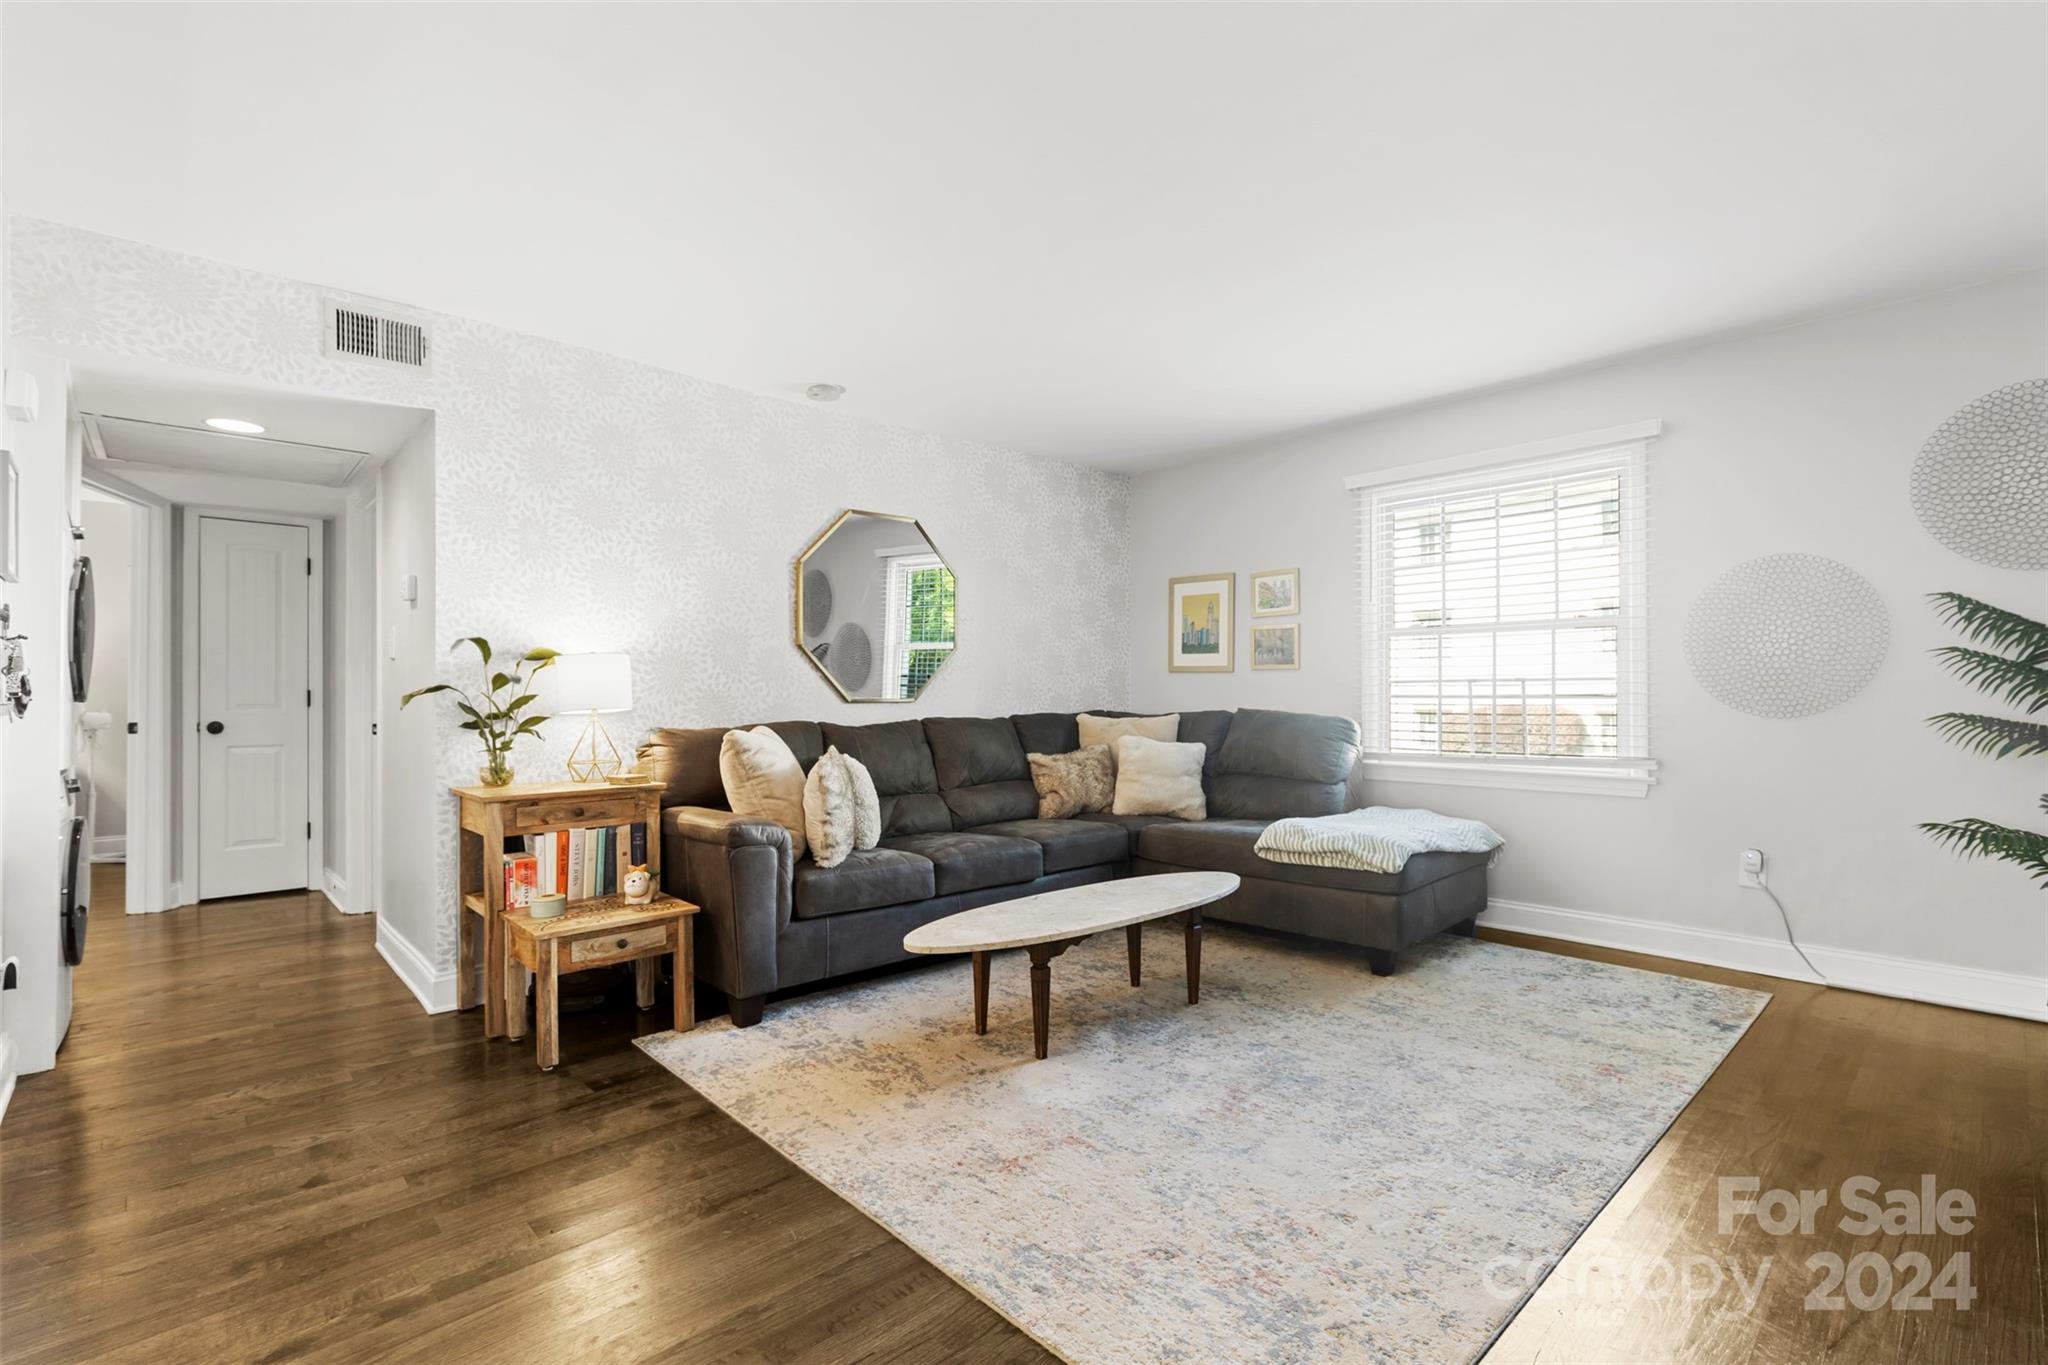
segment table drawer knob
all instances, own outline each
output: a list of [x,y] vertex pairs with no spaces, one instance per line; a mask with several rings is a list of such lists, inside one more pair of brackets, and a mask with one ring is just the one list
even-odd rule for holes
[[616,947],[622,950],[628,947],[628,939],[621,937],[616,942]]

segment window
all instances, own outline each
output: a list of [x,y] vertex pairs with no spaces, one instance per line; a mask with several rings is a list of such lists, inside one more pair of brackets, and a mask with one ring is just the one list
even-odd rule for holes
[[939,556],[929,553],[904,553],[884,558],[887,673],[883,680],[885,696],[896,700],[916,696],[954,647],[955,619],[955,581]]
[[1644,424],[1351,479],[1359,504],[1365,640],[1363,714],[1368,760],[1385,778],[1643,794],[1654,779],[1648,753],[1644,578],[1646,519],[1645,460],[1658,424]]

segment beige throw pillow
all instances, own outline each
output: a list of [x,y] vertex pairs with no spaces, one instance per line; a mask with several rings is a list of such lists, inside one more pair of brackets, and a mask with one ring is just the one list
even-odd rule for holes
[[1177,740],[1180,718],[1178,713],[1162,716],[1138,717],[1107,717],[1084,713],[1077,716],[1080,747],[1106,746],[1111,749],[1113,771],[1119,759],[1115,747],[1124,735],[1133,735],[1156,741],[1172,742]]
[[857,800],[849,760],[834,747],[817,760],[805,782],[803,796],[805,828],[811,854],[818,867],[830,868],[844,861],[855,847]]
[[1105,811],[1109,808],[1115,792],[1115,769],[1108,746],[1098,745],[1059,755],[1027,754],[1033,782],[1039,797],[1039,819],[1064,819],[1080,813]]
[[1169,743],[1128,735],[1117,741],[1118,761],[1113,811],[1117,815],[1164,815],[1186,820],[1206,819],[1206,799],[1200,782],[1206,746],[1200,743]]
[[782,737],[764,725],[753,729],[728,731],[721,741],[719,768],[729,805],[736,814],[780,823],[791,832],[795,856],[801,857],[807,849],[804,804],[805,775],[799,762]]
[[858,760],[850,756],[842,756],[852,781],[854,804],[854,850],[871,850],[878,845],[882,830],[878,793],[869,770]]

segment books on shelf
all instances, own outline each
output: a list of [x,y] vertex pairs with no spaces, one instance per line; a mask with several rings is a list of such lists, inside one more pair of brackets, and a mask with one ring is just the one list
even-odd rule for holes
[[646,863],[646,835],[643,825],[633,825],[583,828],[526,836],[527,851],[517,856],[532,864],[526,901],[515,901],[510,871],[515,855],[507,853],[506,907],[513,908],[526,904],[534,893],[560,893],[572,900],[615,894],[621,889],[625,865]]
[[538,883],[538,861],[532,853],[508,853],[504,857],[504,883],[502,904],[509,910],[525,909],[531,905]]

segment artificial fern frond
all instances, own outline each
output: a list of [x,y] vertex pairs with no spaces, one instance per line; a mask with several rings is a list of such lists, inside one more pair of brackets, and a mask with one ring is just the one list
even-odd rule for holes
[[2030,661],[2048,660],[2048,625],[1955,592],[1939,592],[1928,595],[1938,616],[1958,629],[1970,640],[2015,653]]
[[2020,865],[2035,879],[2048,885],[2048,834],[2010,828],[1977,818],[1968,818],[1952,822],[1925,822],[1918,827],[1953,852],[1966,857],[1992,857]]
[[2048,724],[2013,719],[2005,717],[1962,713],[1944,713],[1928,718],[1928,723],[1946,738],[1970,750],[1996,758],[2048,754]]
[[2031,714],[2048,706],[2048,668],[2029,661],[1950,644],[1931,651],[1959,678],[2010,703],[2024,706]]

